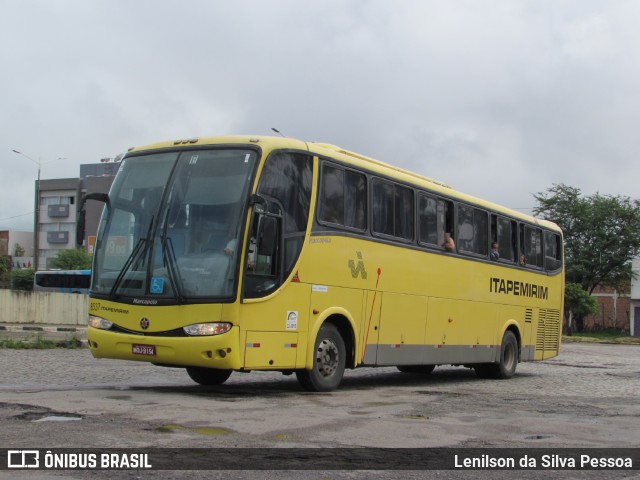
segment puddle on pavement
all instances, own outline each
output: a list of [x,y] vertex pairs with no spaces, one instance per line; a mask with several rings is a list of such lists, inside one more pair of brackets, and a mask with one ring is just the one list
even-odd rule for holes
[[470,423],[475,422],[479,420],[479,417],[471,415],[467,415],[469,416],[462,416],[458,417],[460,421]]
[[32,423],[47,422],[59,422],[74,421],[78,421],[82,420],[82,417],[66,416],[62,416],[53,415],[49,416],[43,417],[42,418],[34,420],[32,420]]
[[186,427],[178,425],[165,425],[154,428],[157,433],[174,433],[177,431],[184,430],[192,432],[201,435],[212,436],[227,435],[232,433],[232,431],[227,429],[215,427]]
[[429,420],[430,417],[421,413],[413,413],[411,414],[399,415],[399,418],[409,419],[422,420]]

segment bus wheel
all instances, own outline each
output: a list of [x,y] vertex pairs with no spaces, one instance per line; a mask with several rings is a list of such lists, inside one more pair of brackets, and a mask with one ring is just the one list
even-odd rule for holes
[[232,370],[225,370],[209,368],[195,367],[188,367],[185,369],[192,380],[201,385],[218,385],[223,383],[231,376]]
[[475,366],[476,374],[481,378],[506,379],[513,377],[515,373],[518,360],[518,344],[515,336],[512,331],[507,331],[504,336],[502,342],[499,363],[481,364]]
[[405,373],[428,374],[432,373],[436,365],[404,365],[397,367],[399,371]]
[[304,389],[308,391],[323,392],[335,390],[339,385],[342,379],[344,373],[346,361],[346,349],[344,341],[336,327],[332,324],[325,323],[320,329],[315,342],[315,350],[314,365],[311,370],[302,370],[296,371],[297,379]]

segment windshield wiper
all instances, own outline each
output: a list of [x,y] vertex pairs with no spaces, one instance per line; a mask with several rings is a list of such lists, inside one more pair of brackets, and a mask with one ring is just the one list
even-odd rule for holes
[[140,254],[146,252],[150,241],[148,240],[153,224],[154,217],[151,217],[149,228],[146,237],[141,237],[136,244],[116,278],[109,294],[110,299],[115,299],[117,290],[120,286],[124,278],[134,262],[138,258]]
[[167,229],[170,207],[168,207],[165,216],[161,236],[162,254],[163,262],[167,269],[168,277],[174,297],[179,305],[186,302],[181,288],[182,282],[178,267],[172,240],[167,237]]
[[125,276],[129,269],[140,253],[147,250],[148,239],[144,238],[140,238],[128,258],[123,267],[116,278],[112,287],[110,291],[109,296],[113,300],[116,296],[116,292],[123,280]]

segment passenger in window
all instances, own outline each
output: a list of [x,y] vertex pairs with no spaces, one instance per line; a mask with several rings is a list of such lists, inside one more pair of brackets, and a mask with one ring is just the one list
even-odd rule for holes
[[491,243],[490,259],[496,261],[500,258],[499,250],[499,246],[498,242],[495,241]]
[[443,244],[442,245],[445,250],[451,252],[455,252],[456,249],[455,244],[453,237],[449,233],[445,233],[445,239]]
[[521,255],[519,259],[519,262],[521,266],[525,266],[526,264],[526,259],[525,255]]

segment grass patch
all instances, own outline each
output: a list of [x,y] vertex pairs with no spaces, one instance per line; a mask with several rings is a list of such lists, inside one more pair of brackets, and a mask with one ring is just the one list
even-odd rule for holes
[[604,343],[636,344],[640,344],[640,337],[632,337],[625,334],[621,334],[619,330],[611,329],[607,330],[575,333],[570,336],[564,335],[562,339],[565,342],[581,342]]
[[50,349],[61,348],[74,349],[83,347],[82,341],[74,335],[67,339],[63,340],[55,340],[45,339],[42,334],[37,334],[33,339],[25,340],[16,340],[8,338],[0,338],[0,349]]

